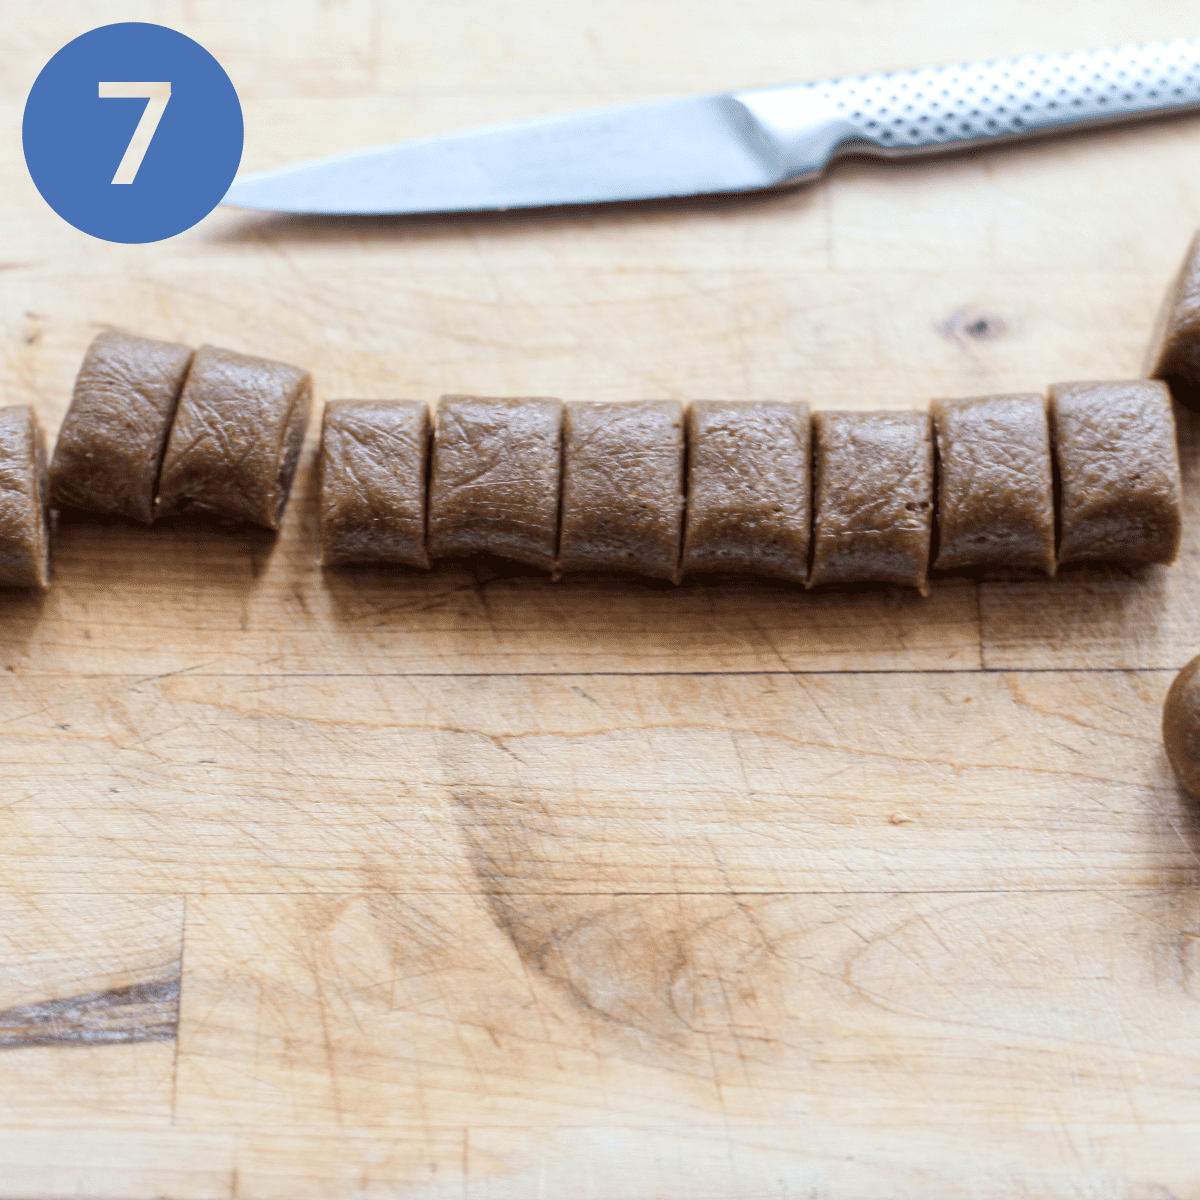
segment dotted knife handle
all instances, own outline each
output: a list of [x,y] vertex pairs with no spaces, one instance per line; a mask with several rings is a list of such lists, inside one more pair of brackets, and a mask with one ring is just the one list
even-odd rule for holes
[[999,138],[1027,136],[1133,117],[1200,107],[1200,41],[1196,39],[1110,49],[1026,57],[992,62],[846,78],[809,85],[855,132],[845,147],[869,142],[872,153],[926,152]]

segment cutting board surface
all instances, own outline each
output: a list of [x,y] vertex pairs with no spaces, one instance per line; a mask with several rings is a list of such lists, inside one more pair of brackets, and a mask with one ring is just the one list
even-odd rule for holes
[[[1200,649],[1200,420],[1180,415],[1188,530],[1175,568],[1066,570],[1057,580],[943,577],[927,598],[887,588],[807,594],[769,581],[702,579],[677,588],[621,578],[548,579],[494,562],[320,572],[315,563],[315,422],[280,536],[196,524],[152,529],[79,516],[61,523],[51,592],[0,594],[0,1200],[396,1200],[769,1200],[1200,1199],[1200,811],[1174,787],[1158,729],[1172,674]],[[406,6],[381,0],[26,5],[4,0],[0,84],[8,137],[0,145],[0,370],[4,403],[30,402],[54,431],[88,340],[103,326],[294,361],[314,370],[318,399],[475,393],[591,399],[796,397],[822,408],[878,408],[1137,373],[1156,304],[1200,216],[1200,120],[1189,119],[909,166],[845,162],[820,184],[786,194],[535,213],[331,221],[218,211],[181,237],[148,247],[99,243],[47,209],[26,174],[15,130],[36,71],[67,40],[106,20],[157,20],[198,38],[231,73],[246,114],[245,169],[572,107],[1038,51],[1196,35],[1194,5],[1081,0],[1000,4],[511,0]]]

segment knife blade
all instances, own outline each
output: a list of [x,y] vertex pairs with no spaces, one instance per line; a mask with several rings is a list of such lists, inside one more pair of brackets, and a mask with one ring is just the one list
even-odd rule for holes
[[837,158],[850,154],[895,158],[943,153],[1142,118],[1200,110],[1200,38],[863,76],[702,96],[659,100],[563,114],[344,153],[235,178],[223,204],[291,214],[370,215],[496,210],[752,191],[813,181]]

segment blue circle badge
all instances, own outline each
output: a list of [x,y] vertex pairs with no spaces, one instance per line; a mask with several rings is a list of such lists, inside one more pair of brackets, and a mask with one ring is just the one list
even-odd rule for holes
[[203,47],[185,35],[159,25],[132,22],[107,25],[84,34],[63,47],[43,68],[29,94],[24,111],[23,142],[27,167],[44,200],[67,222],[96,238],[123,243],[146,243],[168,238],[193,226],[222,200],[240,164],[244,125],[236,91],[222,67]]

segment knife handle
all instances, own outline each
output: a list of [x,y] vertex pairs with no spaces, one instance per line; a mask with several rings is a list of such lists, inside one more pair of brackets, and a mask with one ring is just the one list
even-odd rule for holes
[[1128,119],[1200,109],[1200,39],[1195,39],[870,75],[795,86],[735,93],[735,97],[749,108],[765,135],[783,155],[789,180],[817,175],[830,158],[849,153],[888,157],[937,153],[1083,128]]

